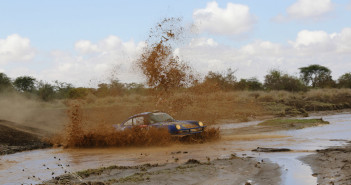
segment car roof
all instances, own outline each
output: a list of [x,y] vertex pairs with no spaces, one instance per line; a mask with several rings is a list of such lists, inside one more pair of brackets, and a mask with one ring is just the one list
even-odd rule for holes
[[161,111],[155,111],[151,112],[145,112],[136,114],[130,117],[130,118],[139,116],[143,116],[153,113],[164,113]]

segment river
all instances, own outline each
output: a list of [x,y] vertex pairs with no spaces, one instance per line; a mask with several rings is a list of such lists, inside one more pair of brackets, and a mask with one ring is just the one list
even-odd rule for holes
[[[62,174],[90,168],[98,168],[103,166],[118,165],[136,165],[148,163],[161,163],[174,162],[175,155],[179,159],[178,163],[182,163],[192,158],[205,161],[209,158],[212,159],[228,157],[235,152],[238,156],[250,156],[254,157],[258,160],[269,160],[280,165],[282,172],[282,184],[290,185],[297,184],[304,185],[317,184],[317,178],[312,176],[312,172],[310,167],[299,160],[299,157],[311,154],[317,149],[321,149],[330,146],[336,146],[343,145],[346,140],[351,140],[351,112],[345,112],[332,115],[318,116],[311,116],[317,118],[322,118],[331,123],[327,125],[296,130],[283,131],[260,134],[260,137],[249,139],[231,139],[225,138],[217,142],[203,144],[187,145],[174,145],[167,147],[118,148],[84,149],[64,149],[60,148],[52,149],[45,149],[29,151],[8,155],[0,156],[0,184],[35,184]],[[291,148],[294,152],[274,153],[263,153],[251,152],[251,150],[259,147]],[[240,127],[244,127],[258,124],[260,122],[256,121],[255,122],[237,123],[220,125],[221,130],[226,130]]]

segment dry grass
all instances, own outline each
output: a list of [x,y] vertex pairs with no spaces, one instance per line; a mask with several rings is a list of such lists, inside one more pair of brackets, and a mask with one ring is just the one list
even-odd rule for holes
[[[106,125],[108,133],[112,124],[118,124],[132,115],[142,112],[157,110],[165,111],[172,115],[175,119],[182,120],[195,120],[202,121],[207,125],[221,123],[225,121],[236,122],[248,121],[258,119],[262,116],[291,116],[304,115],[308,111],[335,110],[347,108],[351,108],[351,89],[320,89],[297,93],[292,93],[284,91],[238,91],[226,92],[216,91],[212,92],[208,91],[202,91],[199,94],[199,89],[192,89],[175,92],[166,97],[158,96],[134,94],[122,96],[98,98],[93,95],[89,95],[88,98],[80,102],[81,119],[83,123],[81,133],[88,134],[90,130],[89,139],[93,137],[92,130],[101,125]],[[50,135],[56,133],[64,128],[64,124],[69,122],[63,104],[70,106],[69,100],[63,100],[58,102],[42,103],[21,97],[5,97],[1,99],[1,118],[20,123],[26,126],[43,129]],[[57,137],[53,140],[63,143],[64,138]],[[70,133],[65,129],[63,133]],[[87,135],[78,137],[89,137]],[[22,116],[17,116],[20,112]]]
[[136,95],[136,94],[117,97],[96,98],[94,102],[86,100],[82,107],[84,112],[85,118],[89,124],[95,125],[96,123],[103,122],[110,124],[115,124],[120,123],[130,116],[142,112],[158,110],[164,111],[168,113],[178,120],[197,120],[202,121],[208,125],[216,124],[226,120],[232,120],[232,122],[240,122],[254,120],[262,116],[272,115],[281,116],[287,116],[306,115],[306,111],[311,111],[334,110],[346,108],[351,108],[351,89],[319,89],[306,92],[293,93],[285,91],[245,91],[223,92],[220,91],[199,93],[193,89],[189,91],[177,92],[166,96]]

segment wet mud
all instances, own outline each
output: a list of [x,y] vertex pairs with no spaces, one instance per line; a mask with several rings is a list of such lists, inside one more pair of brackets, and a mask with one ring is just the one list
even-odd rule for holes
[[171,163],[160,165],[156,164],[152,165],[148,164],[136,166],[113,166],[97,169],[90,169],[83,171],[54,178],[53,180],[47,181],[47,183],[54,183],[75,184],[79,183],[104,184],[157,184],[161,182],[164,184],[252,184],[271,185],[280,183],[280,169],[278,165],[267,162],[259,162],[251,158],[241,158],[231,154],[231,158],[222,159],[208,160],[205,162],[201,162],[195,159],[190,159],[186,162],[182,164],[175,163]]
[[42,139],[37,135],[30,132],[25,131],[18,128],[12,127],[13,123],[8,121],[2,120],[0,120],[0,155],[11,154],[18,152],[29,150],[46,148],[52,146],[52,145],[46,142],[42,141]]
[[311,166],[313,171],[313,176],[317,177],[317,182],[320,184],[334,184],[347,185],[351,183],[351,142],[348,142],[349,144],[345,146],[326,148],[328,149],[317,150],[316,153],[302,158],[300,159]]
[[[267,172],[273,170],[269,178],[277,177],[281,180],[270,184],[316,184],[317,177],[308,165],[302,162],[297,158],[305,156],[334,145],[340,145],[350,138],[351,129],[350,125],[351,117],[350,113],[323,116],[323,119],[331,123],[326,125],[295,130],[276,130],[254,133],[249,132],[247,128],[259,123],[226,124],[221,126],[221,139],[212,142],[193,144],[174,144],[167,146],[131,147],[117,148],[71,148],[65,149],[61,148],[29,151],[10,155],[0,156],[0,183],[5,184],[11,184],[11,182],[30,183],[40,183],[51,179],[55,180],[69,174],[76,174],[90,169],[94,174],[85,177],[84,173],[79,175],[87,182],[96,182],[103,179],[104,184],[108,182],[129,184],[148,183],[152,184],[165,177],[172,179],[172,174],[185,182],[204,183],[201,179],[211,180],[210,175],[220,183],[222,179],[230,178],[226,174],[238,173],[245,177],[245,180],[255,180],[256,175],[250,171],[255,169],[257,162],[276,163],[279,167],[278,171],[268,168]],[[251,152],[258,147],[263,148],[288,148],[292,151],[282,152]],[[219,161],[227,161],[234,153],[239,156],[237,160],[243,160],[245,164],[232,162],[237,165],[223,164]],[[196,166],[190,171],[178,171],[186,165]],[[114,172],[123,174],[128,172],[127,179],[119,178]],[[214,163],[213,169],[205,169],[207,162]],[[159,166],[145,167],[146,171],[138,166],[148,164]],[[132,168],[132,170],[118,171],[123,166]],[[243,129],[248,131],[236,134],[236,129]],[[165,173],[158,167],[167,168],[170,174]],[[205,177],[195,170],[204,171]],[[71,182],[77,181],[72,177],[68,177]],[[225,184],[231,181],[227,179],[222,182]],[[249,168],[240,167],[251,164]],[[342,152],[339,148],[333,151]],[[104,173],[95,173],[102,170]],[[190,160],[191,164],[185,164]],[[119,169],[108,169],[117,167]]]

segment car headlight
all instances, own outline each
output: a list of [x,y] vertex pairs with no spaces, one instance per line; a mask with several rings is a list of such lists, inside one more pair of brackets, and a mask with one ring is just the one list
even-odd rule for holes
[[201,126],[202,128],[203,124],[200,120],[200,122],[198,122],[199,126]]
[[180,125],[176,125],[176,127],[179,131],[181,128],[181,126]]

